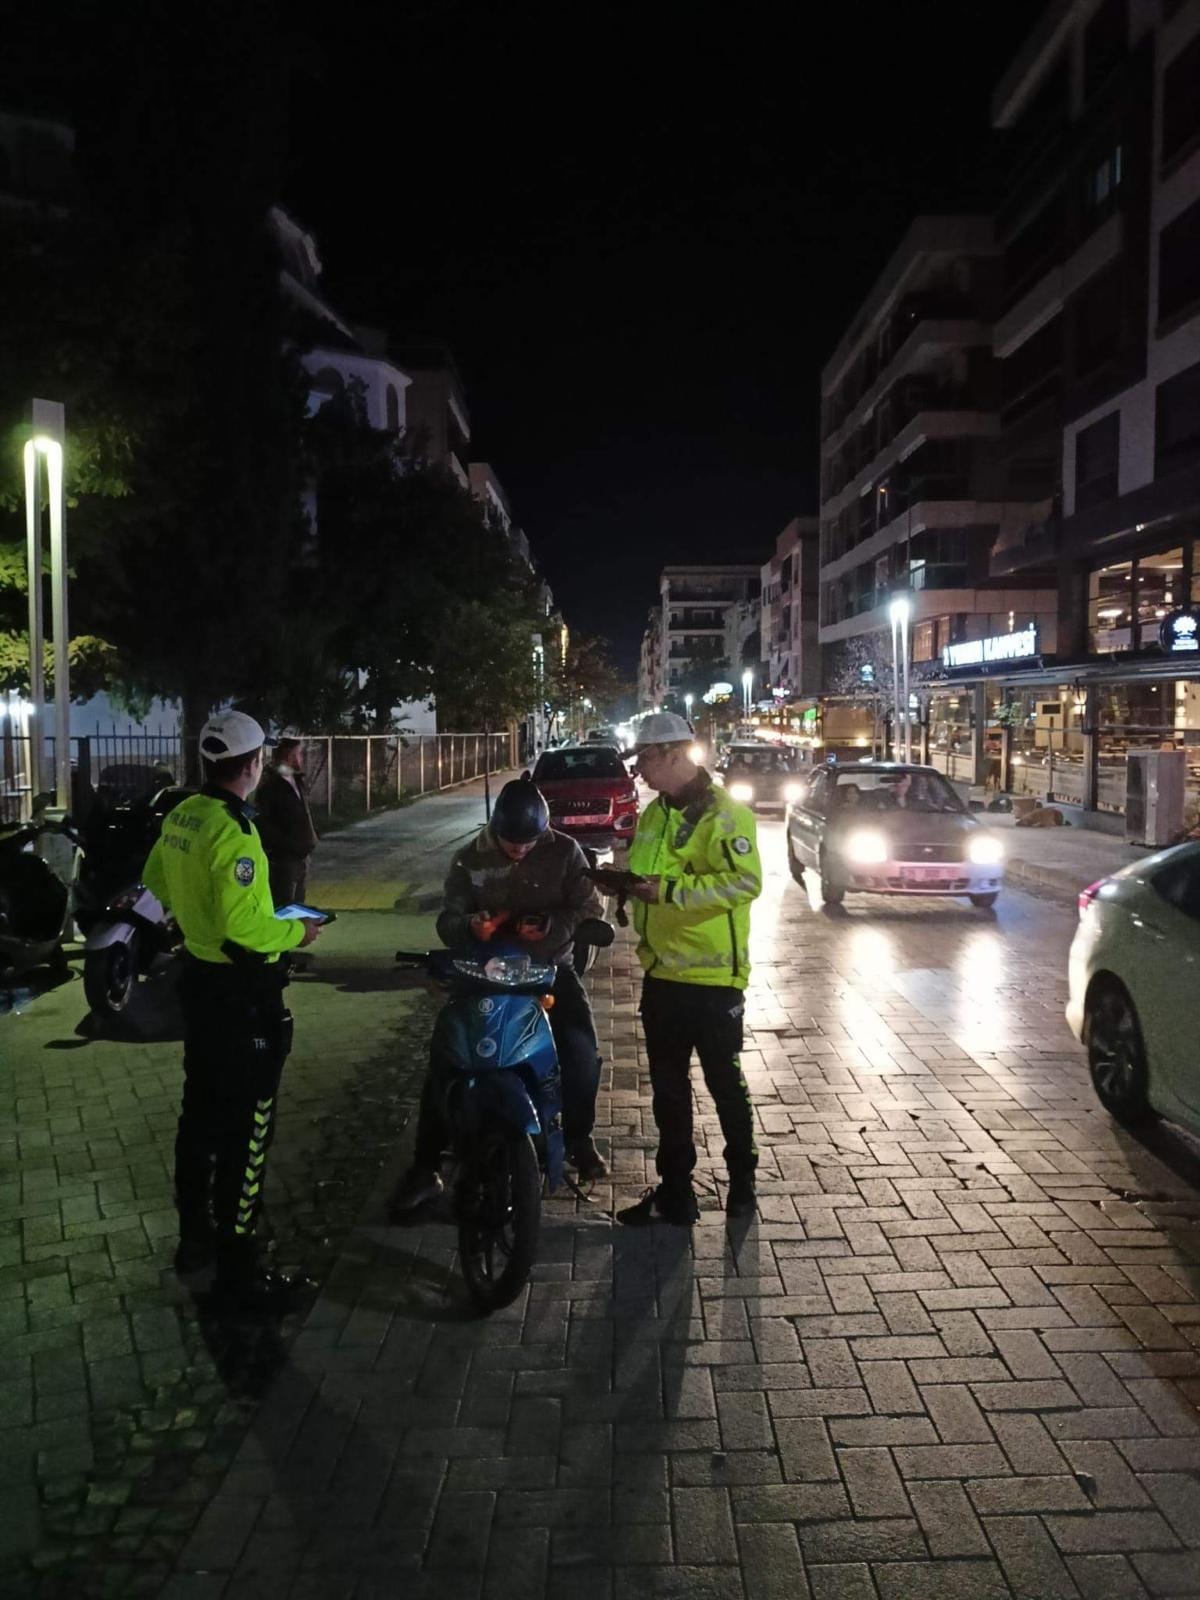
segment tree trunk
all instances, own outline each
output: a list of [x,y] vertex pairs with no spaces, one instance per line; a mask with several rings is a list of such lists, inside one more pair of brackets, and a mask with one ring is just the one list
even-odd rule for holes
[[207,693],[197,688],[186,688],[181,697],[181,737],[184,768],[184,783],[198,787],[203,781],[203,773],[200,760],[199,743],[199,734],[208,716],[211,703]]

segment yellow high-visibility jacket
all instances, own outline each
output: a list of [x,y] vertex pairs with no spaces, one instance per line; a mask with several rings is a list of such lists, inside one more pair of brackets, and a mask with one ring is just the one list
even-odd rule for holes
[[684,983],[745,989],[749,974],[748,946],[750,906],[761,890],[762,872],[753,813],[701,770],[686,792],[670,802],[663,794],[643,810],[630,853],[629,869],[636,874],[660,877],[658,902],[633,901],[639,960],[648,976]]
[[232,960],[227,944],[276,962],[280,953],[299,945],[305,933],[302,921],[276,919],[270,890],[268,863],[249,809],[230,791],[208,785],[201,793],[189,797],[169,812],[143,871],[143,882],[173,914],[183,934],[186,950],[200,960],[224,965]]

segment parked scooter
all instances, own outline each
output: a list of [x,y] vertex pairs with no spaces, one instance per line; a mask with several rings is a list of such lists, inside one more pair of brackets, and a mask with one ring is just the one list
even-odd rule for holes
[[71,890],[44,859],[28,848],[45,833],[61,833],[76,847],[80,839],[69,821],[27,823],[0,832],[0,975],[10,979],[45,965],[56,978],[67,977],[69,968],[62,945],[70,933]]
[[148,973],[158,956],[171,953],[181,942],[178,928],[154,894],[140,882],[140,874],[166,814],[193,791],[171,785],[149,798],[112,805],[99,798],[90,818],[84,840],[85,852],[76,887],[74,913],[81,932],[85,935],[84,990],[91,1011],[101,1016],[117,1016],[126,1008],[139,977]]
[[[494,941],[458,951],[397,952],[398,964],[421,969],[451,992],[434,1025],[431,1058],[457,1169],[454,1193],[460,1260],[468,1291],[484,1314],[509,1305],[525,1286],[535,1259],[540,1228],[543,1179],[551,1192],[562,1182],[564,1157],[559,1065],[547,1014],[553,1003],[554,965],[536,962],[515,943]],[[581,924],[576,935],[597,948],[612,943],[613,928],[596,918]]]

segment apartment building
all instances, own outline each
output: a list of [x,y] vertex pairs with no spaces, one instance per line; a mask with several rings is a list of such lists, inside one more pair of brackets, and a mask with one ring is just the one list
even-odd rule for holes
[[661,635],[662,614],[660,605],[649,609],[640,647],[638,675],[638,710],[644,712],[649,711],[662,704],[664,699],[664,690],[662,676],[662,658]]
[[763,684],[783,700],[812,697],[820,686],[820,660],[818,636],[819,592],[819,519],[815,517],[794,517],[776,539],[773,555],[761,568],[761,655]]
[[685,683],[706,675],[709,664],[714,668],[711,676],[717,676],[717,667],[728,671],[726,625],[730,608],[759,599],[761,568],[749,564],[668,566],[661,572],[658,635],[660,700],[652,703],[672,704],[672,709],[681,709]]
[[1009,148],[1009,177],[996,228],[1002,255],[1001,307],[992,339],[1001,381],[1000,469],[1008,488],[1024,490],[1025,513],[1011,515],[993,552],[992,575],[1004,579],[1041,570],[1058,588],[1057,659],[1010,681],[1008,720],[1014,729],[1006,781],[1102,812],[1124,809],[1125,757],[1131,747],[1173,745],[1197,754],[1188,785],[1200,797],[1200,463],[1200,0],[1060,0],[1049,7],[994,93],[992,119]]
[[1035,626],[1053,633],[1056,595],[1035,576],[999,582],[988,565],[1003,515],[1003,493],[997,471],[996,444],[1000,431],[998,375],[991,328],[1002,262],[989,217],[918,217],[874,286],[822,374],[819,638],[825,689],[837,694],[856,688],[864,659],[890,658],[889,602],[898,591],[911,595],[914,675],[935,672],[947,645]]

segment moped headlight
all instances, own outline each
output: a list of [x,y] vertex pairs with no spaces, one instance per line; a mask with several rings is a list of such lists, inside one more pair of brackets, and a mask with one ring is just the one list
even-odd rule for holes
[[798,782],[792,782],[785,785],[783,791],[784,799],[789,802],[793,802],[799,799],[803,790],[803,784]]
[[846,860],[856,865],[878,865],[888,860],[888,842],[884,834],[876,830],[860,829],[848,835],[842,848]]
[[729,785],[729,793],[731,798],[737,802],[746,803],[752,802],[754,798],[754,790],[751,784],[741,781],[735,781]]
[[989,834],[977,834],[970,839],[968,850],[970,862],[981,865],[995,865],[1003,859],[1004,853],[1003,843],[997,836]]

